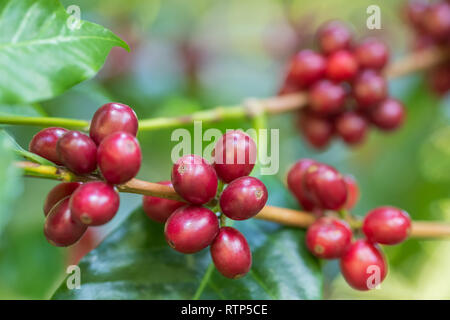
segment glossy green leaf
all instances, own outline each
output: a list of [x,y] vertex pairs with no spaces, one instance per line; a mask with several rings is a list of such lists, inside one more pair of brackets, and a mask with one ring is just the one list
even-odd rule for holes
[[1,104],[0,107],[0,117],[3,116],[37,116],[35,117],[42,116],[47,116],[47,115],[43,109],[37,104],[23,104],[15,105],[5,104]]
[[104,63],[107,55],[112,47],[118,46],[128,49],[127,44],[104,27],[88,22],[76,19],[74,10],[71,16],[57,0],[2,0],[0,6],[0,103],[27,103],[51,98],[63,92],[76,84],[94,76]]

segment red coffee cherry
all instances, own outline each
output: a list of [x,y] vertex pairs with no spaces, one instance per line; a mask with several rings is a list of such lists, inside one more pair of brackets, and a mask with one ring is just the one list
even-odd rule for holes
[[406,18],[410,24],[414,27],[419,31],[423,31],[423,22],[424,16],[428,8],[428,2],[424,0],[411,0],[407,2],[405,10],[406,12]]
[[376,72],[372,70],[366,70],[358,75],[353,84],[353,94],[357,102],[360,109],[366,110],[371,107],[383,101],[387,97],[388,91],[387,84],[385,78]]
[[430,71],[428,77],[429,82],[432,90],[439,95],[443,95],[447,93],[450,89],[450,64],[446,64]]
[[285,81],[280,89],[277,94],[279,96],[296,93],[297,92],[302,90],[303,89],[299,86],[295,84],[288,81]]
[[70,204],[70,211],[71,209],[73,219],[85,225],[97,226],[102,225],[110,221],[114,217],[118,210],[120,202],[120,198],[114,187],[101,181],[94,181],[83,184],[75,191],[71,197]]
[[352,39],[352,35],[348,27],[339,21],[330,21],[322,26],[319,30],[317,35],[318,41],[320,47],[323,52],[328,54],[339,50],[346,49],[349,47]]
[[175,190],[182,198],[191,203],[199,205],[207,203],[215,197],[217,191],[218,181],[216,173],[214,169],[206,160],[199,156],[195,155],[187,155],[180,158],[174,165],[172,169],[171,181]]
[[335,125],[337,134],[348,144],[354,145],[363,142],[365,139],[368,128],[368,124],[366,118],[359,114],[355,112],[351,111],[347,111],[337,117]]
[[138,129],[138,121],[134,110],[125,104],[117,103],[107,103],[98,109],[93,116],[90,127],[90,137],[98,146],[104,138],[113,133],[118,132],[126,132],[133,136],[136,136]]
[[64,247],[72,245],[78,241],[86,231],[87,227],[84,225],[79,223],[72,218],[70,209],[69,208],[69,201],[70,197],[66,197],[55,205],[49,213],[46,219],[44,227],[44,234],[50,244],[55,245],[55,246]]
[[339,82],[352,80],[356,75],[358,71],[358,62],[355,57],[354,54],[349,51],[345,50],[340,50],[333,53],[328,57],[326,71],[326,75],[328,79]]
[[306,244],[310,252],[318,258],[327,259],[335,259],[341,257],[347,248],[350,246],[352,238],[352,231],[346,222],[334,218],[324,217],[315,221],[308,229],[306,235]]
[[306,170],[304,183],[308,194],[319,208],[331,210],[339,210],[344,206],[347,200],[347,188],[343,177],[337,170],[330,166],[323,164],[313,164]]
[[237,229],[230,227],[222,227],[210,248],[211,256],[215,266],[220,273],[226,277],[232,279],[237,279],[242,277],[248,273],[252,264],[252,255],[248,244],[244,236]]
[[328,80],[321,80],[312,86],[309,92],[309,96],[310,106],[311,110],[319,114],[324,115],[330,115],[338,113],[343,110],[346,96],[346,92],[343,86],[339,84],[334,83]]
[[195,253],[209,246],[217,235],[219,231],[219,224],[218,219],[212,211],[204,207],[198,206],[189,205],[178,208],[168,219],[165,225],[165,236],[168,243],[173,249],[183,253]]
[[[161,223],[165,223],[169,217],[174,211],[182,206],[186,205],[186,203],[179,201],[150,196],[143,196],[143,209],[149,218],[153,220]],[[172,187],[171,181],[162,181],[157,183]]]
[[309,196],[304,186],[304,178],[306,170],[312,165],[316,163],[316,161],[309,159],[299,159],[290,169],[287,176],[287,182],[289,190],[292,192],[297,199],[304,210],[309,211],[313,210],[316,206]]
[[358,44],[354,50],[354,53],[360,67],[363,68],[381,69],[385,66],[388,61],[389,57],[389,50],[385,43],[375,38],[368,38],[363,40],[360,44]]
[[311,85],[315,82],[321,79],[325,75],[326,63],[326,59],[322,55],[311,50],[306,49],[299,52],[292,58],[288,71],[287,78],[288,82],[294,83],[301,88],[305,88]]
[[361,239],[354,242],[342,256],[340,262],[340,268],[343,275],[348,284],[355,289],[366,291],[374,288],[386,278],[388,267],[382,252],[377,245],[371,243],[366,240]]
[[62,165],[62,163],[60,162],[56,147],[58,141],[68,130],[62,128],[54,127],[50,127],[52,128],[47,128],[40,131],[33,137],[29,145],[29,151],[38,155],[58,165]]
[[348,193],[347,197],[347,201],[345,205],[345,209],[350,210],[354,208],[358,201],[360,196],[360,191],[355,179],[351,176],[348,175],[343,177],[347,187],[347,193]]
[[255,164],[257,155],[257,148],[255,143],[251,137],[245,133],[239,130],[234,130],[226,133],[218,140],[213,151],[214,161],[214,168],[216,171],[217,175],[223,182],[228,183],[240,177],[249,175],[251,172]]
[[136,176],[140,169],[142,158],[141,149],[138,141],[133,135],[123,132],[116,132],[103,139],[98,149],[97,157],[98,161],[98,166],[103,176],[109,184],[121,184],[130,180]]
[[432,3],[424,14],[423,21],[424,30],[434,38],[438,40],[446,40],[450,39],[450,4],[441,0],[440,2]]
[[387,131],[396,129],[401,126],[404,120],[406,111],[402,103],[397,100],[392,98],[388,98],[375,107],[370,111],[370,118],[371,122],[379,128]]
[[220,197],[220,206],[224,214],[229,218],[235,220],[243,220],[248,219],[256,215],[266,204],[268,197],[268,193],[264,184],[257,178],[247,176],[236,179],[229,184],[222,193]]
[[51,209],[62,199],[66,197],[71,195],[81,184],[80,182],[69,182],[65,183],[60,183],[57,185],[52,189],[51,189],[46,198],[43,209],[45,217],[46,216],[47,216]]
[[334,126],[331,120],[327,118],[319,116],[307,111],[302,111],[298,115],[297,125],[300,131],[304,136],[307,142],[312,146],[317,149],[321,149],[328,145],[334,133]]
[[58,141],[56,148],[61,162],[71,171],[79,175],[88,174],[95,170],[97,165],[97,148],[94,142],[86,135],[77,131],[69,131],[62,136]]
[[405,240],[409,235],[411,227],[411,220],[408,214],[402,210],[394,207],[384,206],[371,210],[364,219],[362,229],[368,240],[369,241],[387,245],[397,244]]

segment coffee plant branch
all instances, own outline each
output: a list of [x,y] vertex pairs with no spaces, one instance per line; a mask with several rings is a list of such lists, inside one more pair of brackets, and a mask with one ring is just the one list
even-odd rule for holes
[[[79,181],[83,182],[102,179],[98,175],[82,176],[78,176],[63,168],[54,166],[42,165],[26,161],[20,161],[15,163],[16,167],[22,169],[25,176],[43,178],[68,182],[75,181]],[[306,228],[314,222],[315,218],[313,214],[296,210],[271,206],[265,206],[262,211],[255,216],[255,218],[274,222],[284,225],[303,228]],[[133,179],[122,185],[118,185],[117,188],[120,192],[147,195],[181,201],[184,201],[175,191],[172,187],[162,185],[137,179]],[[412,225],[411,237],[418,238],[446,238],[450,237],[450,223],[422,221],[414,221]],[[353,228],[359,228],[361,225],[361,221],[353,219],[348,221]]]

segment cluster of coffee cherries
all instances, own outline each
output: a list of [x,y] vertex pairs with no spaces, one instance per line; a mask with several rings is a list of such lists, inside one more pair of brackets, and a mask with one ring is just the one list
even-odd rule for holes
[[311,159],[300,159],[290,170],[288,174],[288,187],[305,210],[313,210],[319,218],[308,228],[306,235],[306,244],[311,253],[315,256],[322,259],[340,259],[340,269],[345,279],[350,286],[358,290],[366,290],[373,289],[384,280],[387,274],[387,262],[378,244],[389,245],[397,244],[403,241],[408,237],[411,226],[410,216],[403,210],[389,206],[379,207],[370,211],[364,218],[361,229],[364,237],[354,240],[352,229],[346,221],[335,216],[335,211],[351,209],[357,202],[359,197],[359,189],[354,179],[342,176],[335,168],[315,161]]
[[352,43],[352,34],[348,27],[339,21],[332,21],[325,24],[318,30],[317,39],[320,52],[307,49],[301,50],[291,59],[285,80],[279,94],[286,94],[306,90],[308,94],[308,105],[298,113],[297,124],[300,131],[311,146],[319,149],[326,147],[334,136],[339,136],[346,144],[355,145],[362,143],[366,136],[369,126],[372,125],[384,131],[394,130],[402,124],[405,116],[405,109],[401,102],[388,96],[387,81],[381,72],[389,59],[389,51],[386,45],[381,41],[372,37],[363,39],[358,43]]
[[45,129],[37,133],[30,142],[29,150],[54,163],[65,168],[76,175],[82,180],[91,180],[87,177],[96,177],[95,181],[87,182],[64,182],[57,185],[49,192],[44,205],[44,213],[46,217],[44,228],[44,233],[48,241],[55,246],[69,246],[75,244],[83,235],[86,231],[88,226],[100,226],[110,221],[115,215],[118,210],[120,201],[119,195],[114,185],[122,184],[135,177],[141,167],[141,149],[136,137],[138,126],[138,121],[135,113],[129,106],[118,103],[107,103],[97,110],[92,119],[90,127],[89,136],[81,132],[54,127]]
[[[233,220],[244,220],[254,217],[265,205],[268,198],[268,192],[263,182],[256,178],[249,176],[254,166],[256,158],[256,145],[250,136],[239,130],[233,130],[226,133],[218,140],[212,154],[215,163],[210,164],[202,157],[195,155],[187,155],[180,158],[173,166],[171,176],[171,181],[162,181],[161,184],[173,187],[178,195],[187,202],[183,202],[149,196],[143,196],[143,208],[149,218],[165,224],[165,237],[169,245],[178,252],[189,254],[198,252],[210,246],[210,253],[215,266],[219,272],[228,278],[235,279],[243,276],[250,270],[252,259],[250,248],[243,234],[233,227],[220,225],[216,211]],[[223,191],[219,187],[219,180],[226,185]]]
[[[407,22],[413,27],[416,39],[414,45],[414,50],[420,50],[434,46],[450,49],[450,2],[443,0],[433,1],[433,2],[422,0],[412,0],[407,2],[406,9],[406,16]],[[431,88],[440,95],[443,95],[450,90],[450,60],[434,68],[428,72],[428,78]]]

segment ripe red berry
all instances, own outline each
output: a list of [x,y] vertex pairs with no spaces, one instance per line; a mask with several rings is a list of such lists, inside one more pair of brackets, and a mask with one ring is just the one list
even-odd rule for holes
[[327,259],[335,259],[341,257],[351,243],[352,237],[352,231],[346,222],[334,218],[326,217],[322,217],[315,221],[308,229],[306,235],[306,244],[310,252],[318,258]]
[[279,96],[296,93],[296,92],[301,91],[302,88],[295,84],[288,81],[285,81],[279,91],[277,95]]
[[326,63],[326,59],[322,55],[311,50],[306,49],[299,52],[292,58],[290,65],[288,70],[287,81],[291,83],[295,83],[299,88],[305,88],[311,85],[315,82],[321,79],[325,75]]
[[446,40],[450,39],[450,4],[443,1],[442,1],[431,4],[425,13],[423,19],[423,24],[425,31],[429,34],[434,38],[438,40]]
[[98,161],[98,166],[104,178],[111,184],[121,184],[126,182],[135,177],[139,171],[142,159],[141,149],[138,141],[133,135],[123,132],[116,132],[103,139],[98,149],[97,157]]
[[134,136],[136,136],[138,129],[138,121],[135,113],[132,108],[124,104],[118,103],[107,103],[98,109],[93,116],[90,127],[90,136],[97,145],[100,144],[103,139],[109,135],[116,132],[126,132]]
[[330,115],[338,113],[343,110],[344,104],[345,104],[346,92],[343,86],[339,84],[334,83],[328,80],[321,80],[311,87],[309,94],[310,108],[315,112],[322,115]]
[[69,201],[70,197],[66,197],[55,205],[49,213],[46,219],[44,227],[44,235],[51,244],[62,247],[69,246],[77,242],[85,232],[87,227],[84,225],[79,223],[72,218],[69,206]]
[[200,206],[187,205],[179,208],[167,219],[165,226],[165,236],[168,243],[173,249],[183,253],[195,253],[209,246],[217,235],[219,231],[219,225],[217,216],[210,210],[204,207]]
[[299,159],[290,169],[287,176],[287,182],[289,190],[292,192],[297,199],[304,210],[310,211],[314,209],[315,205],[309,196],[304,186],[304,177],[306,171],[311,165],[317,163],[311,159]]
[[52,189],[51,189],[46,198],[43,209],[44,213],[46,217],[50,211],[54,206],[57,203],[62,199],[66,197],[71,195],[81,184],[80,182],[69,182],[65,183],[60,183],[57,185]]
[[72,194],[70,202],[70,211],[71,209],[73,219],[85,225],[97,226],[102,225],[110,221],[114,217],[118,210],[120,202],[120,198],[114,187],[101,181],[94,181],[86,183],[81,186]]
[[86,135],[77,131],[69,131],[62,136],[58,141],[56,148],[61,162],[71,171],[81,175],[90,173],[96,169],[97,163],[97,148],[94,142]]
[[[166,221],[173,212],[180,207],[186,205],[186,203],[179,201],[150,196],[143,196],[143,209],[149,218],[153,220],[161,223],[165,223]],[[162,181],[157,183],[168,186],[172,186],[172,183],[169,181]]]
[[403,241],[408,237],[411,227],[411,220],[408,214],[402,210],[394,207],[384,206],[371,210],[364,219],[362,229],[364,233],[369,241],[387,245],[397,244]]
[[330,166],[323,164],[313,164],[306,170],[304,183],[308,194],[319,208],[331,210],[339,210],[344,206],[347,200],[347,188],[343,176],[335,169]]
[[379,128],[387,131],[396,129],[401,126],[403,122],[406,115],[405,109],[402,103],[397,100],[392,98],[388,98],[375,107],[370,111],[370,118],[371,122]]
[[222,227],[210,248],[211,256],[215,266],[219,272],[227,278],[236,279],[240,278],[249,272],[252,264],[252,255],[248,244],[244,236],[237,229],[230,227]]
[[387,274],[388,268],[383,254],[377,245],[371,243],[366,240],[361,239],[354,242],[348,249],[341,258],[340,263],[340,268],[343,275],[348,284],[355,289],[360,290],[369,290],[374,288],[384,280]]
[[239,130],[234,130],[226,133],[218,140],[213,151],[214,161],[214,168],[216,171],[217,175],[223,182],[228,183],[240,177],[249,175],[251,172],[255,164],[257,155],[257,148],[255,143],[251,137],[245,133]]
[[347,49],[350,45],[352,39],[352,35],[348,27],[339,21],[330,21],[322,26],[319,30],[317,35],[318,41],[320,47],[323,52],[328,54],[342,49]]
[[206,160],[199,156],[195,155],[187,155],[180,158],[174,165],[172,169],[171,181],[175,190],[182,198],[191,203],[199,205],[207,203],[215,197],[217,191],[218,181],[216,173],[213,167]]
[[220,206],[223,213],[229,218],[235,220],[243,220],[248,219],[256,215],[266,204],[268,197],[268,193],[264,184],[257,178],[247,176],[236,179],[229,184],[222,193],[220,197]]
[[365,110],[383,101],[387,97],[388,91],[386,80],[381,75],[376,72],[372,70],[366,70],[358,75],[353,84],[353,94],[358,104],[358,108]]
[[358,201],[360,196],[360,193],[359,188],[355,180],[352,176],[346,175],[348,176],[344,176],[344,180],[346,184],[347,188],[348,195],[347,196],[347,201],[345,205],[345,209],[350,210],[354,208]]
[[304,136],[306,140],[309,144],[315,148],[320,149],[328,145],[334,133],[334,128],[333,124],[330,119],[316,115],[310,112],[300,112],[298,115],[297,125],[300,131]]
[[345,50],[340,50],[333,53],[328,57],[326,71],[326,75],[328,79],[339,82],[352,80],[356,75],[358,71],[358,62],[354,54],[349,51]]
[[338,116],[335,123],[336,129],[337,134],[347,143],[352,145],[360,143],[365,139],[368,127],[368,124],[366,118],[359,114],[353,111],[348,111]]
[[447,93],[450,89],[450,64],[446,64],[430,71],[428,77],[429,82],[432,89],[435,92],[439,95],[443,95]]
[[388,61],[389,57],[389,50],[385,43],[375,38],[368,38],[359,43],[354,50],[356,58],[360,67],[364,68],[381,69],[385,66]]
[[29,151],[38,155],[58,165],[62,165],[62,163],[60,162],[56,147],[58,141],[68,130],[62,128],[54,127],[50,127],[52,128],[47,128],[40,131],[33,137],[29,145]]
[[406,17],[409,23],[419,31],[423,31],[423,22],[424,16],[428,8],[428,2],[425,0],[411,0],[407,2],[405,10],[406,12]]

